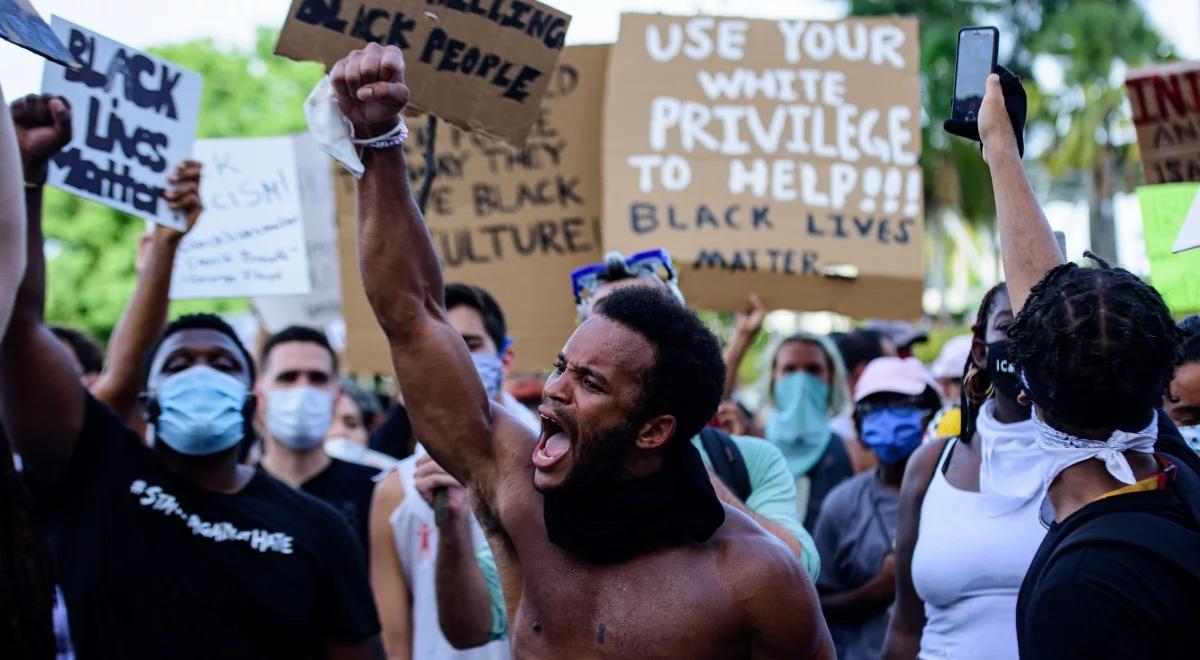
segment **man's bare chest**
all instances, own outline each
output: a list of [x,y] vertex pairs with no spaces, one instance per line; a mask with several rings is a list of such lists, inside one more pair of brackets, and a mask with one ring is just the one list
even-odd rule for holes
[[554,558],[535,569],[532,565],[523,566],[525,581],[523,596],[511,632],[517,657],[676,658],[738,658],[745,646],[735,605],[708,553],[683,550],[663,556],[640,558],[615,566],[598,567]]

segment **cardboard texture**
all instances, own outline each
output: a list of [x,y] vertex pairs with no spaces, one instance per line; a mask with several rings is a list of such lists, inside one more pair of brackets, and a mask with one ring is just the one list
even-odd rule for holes
[[308,132],[292,136],[295,155],[309,271],[310,294],[298,296],[282,296],[255,298],[252,303],[260,321],[268,333],[274,333],[292,325],[305,325],[323,329],[341,318],[341,297],[332,162]]
[[16,45],[26,49],[58,64],[74,68],[79,66],[73,56],[27,0],[0,0],[0,37]]
[[218,298],[304,294],[310,291],[308,260],[293,137],[271,137],[267,138],[234,138],[197,140],[194,156],[203,166],[200,192],[205,211],[195,227],[180,243],[172,276],[171,299]]
[[[525,147],[520,150],[442,124],[437,129],[436,152],[439,171],[426,211],[428,227],[442,262],[446,282],[466,282],[485,287],[503,308],[516,355],[514,370],[528,372],[548,368],[577,323],[569,275],[572,269],[600,260],[600,144],[599,127],[608,46],[568,47],[553,77],[543,110]],[[354,178],[343,170],[337,173],[339,242],[349,365],[353,372],[391,372],[386,343],[362,294],[354,247]],[[424,172],[425,118],[409,118],[412,134],[405,146],[414,190],[419,188]]]
[[537,1],[481,0],[293,0],[274,52],[293,59],[319,61],[329,69],[346,54],[372,41],[400,47],[405,53],[406,80],[411,92],[411,108],[427,111],[466,130],[487,134],[517,146],[524,145],[561,52],[570,16]]
[[1200,279],[1196,275],[1200,270],[1200,252],[1192,251],[1179,254],[1172,253],[1174,243],[1186,218],[1195,204],[1200,183],[1178,183],[1137,187],[1137,193],[1141,210],[1146,253],[1150,263],[1150,282],[1158,290],[1173,313],[1179,314],[1200,311]]
[[157,223],[181,229],[185,221],[172,212],[161,195],[175,166],[191,156],[200,103],[202,76],[165,60],[136,50],[53,15],[50,27],[78,58],[81,67],[72,70],[47,61],[44,67],[42,93],[66,97],[73,110],[73,140],[51,159],[47,182],[77,195]]
[[680,284],[691,306],[729,311],[743,305],[748,292],[758,292],[769,306],[805,310],[829,310],[853,316],[909,318],[921,315],[923,215],[917,21],[909,18],[858,19],[830,22],[624,14],[609,66],[603,130],[604,248],[629,252],[666,246],[680,267]]
[[1191,61],[1157,65],[1131,71],[1126,78],[1126,88],[1130,101],[1146,182],[1152,184],[1200,181],[1200,62]]

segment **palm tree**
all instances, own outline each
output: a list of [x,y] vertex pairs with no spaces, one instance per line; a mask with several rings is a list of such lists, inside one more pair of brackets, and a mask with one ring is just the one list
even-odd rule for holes
[[1141,6],[1131,0],[1057,0],[1038,4],[1043,12],[1038,30],[1029,43],[1031,53],[1054,57],[1063,72],[1063,90],[1045,96],[1036,119],[1052,127],[1053,143],[1041,157],[1055,179],[1069,171],[1082,171],[1088,180],[1089,221],[1092,251],[1115,264],[1116,250],[1113,197],[1125,181],[1133,181],[1138,164],[1129,119],[1125,111],[1124,70],[1169,57],[1170,49],[1150,25]]

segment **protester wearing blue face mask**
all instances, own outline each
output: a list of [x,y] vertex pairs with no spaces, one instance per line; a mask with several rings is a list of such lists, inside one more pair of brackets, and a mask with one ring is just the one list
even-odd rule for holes
[[798,334],[782,340],[772,359],[770,387],[772,407],[765,426],[765,438],[783,452],[799,493],[798,503],[806,529],[812,529],[824,498],[836,486],[853,475],[852,462],[841,440],[831,429],[831,421],[846,405],[846,374],[837,351],[824,339],[812,335]]
[[817,585],[822,607],[841,660],[880,658],[888,627],[889,611],[895,595],[895,563],[893,553],[899,514],[899,491],[909,456],[920,446],[927,425],[941,405],[937,385],[921,363],[913,358],[882,357],[870,362],[856,384],[854,416],[860,441],[878,457],[879,467],[845,481],[831,491],[825,499],[813,534],[824,566]]

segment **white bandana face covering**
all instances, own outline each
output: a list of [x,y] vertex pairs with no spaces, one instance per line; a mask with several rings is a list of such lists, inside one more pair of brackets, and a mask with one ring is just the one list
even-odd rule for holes
[[1039,443],[1037,430],[1031,419],[1009,424],[1001,423],[994,418],[995,399],[988,399],[979,410],[976,427],[980,442],[981,457],[980,472],[980,490],[985,516],[1002,516],[1014,512],[1044,492],[1042,467],[1048,460]]
[[1157,438],[1158,420],[1156,411],[1148,426],[1139,432],[1114,431],[1106,440],[1095,440],[1076,437],[1051,427],[1042,420],[1036,407],[1032,417],[1037,433],[1038,444],[1047,457],[1043,474],[1043,484],[1047,489],[1059,474],[1069,467],[1089,459],[1097,459],[1103,461],[1109,474],[1116,480],[1129,485],[1136,483],[1136,478],[1123,452],[1130,451],[1152,455]]

